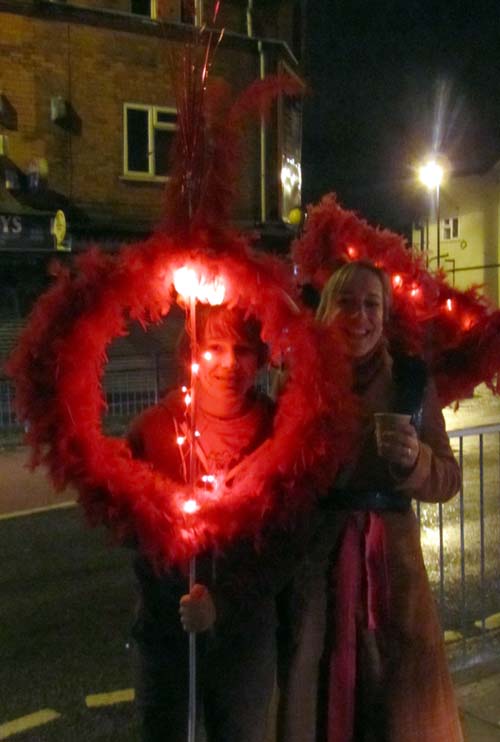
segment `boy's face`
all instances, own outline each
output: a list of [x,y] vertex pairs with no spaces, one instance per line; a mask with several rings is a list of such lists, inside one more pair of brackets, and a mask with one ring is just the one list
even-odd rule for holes
[[233,414],[237,414],[244,406],[247,393],[255,383],[255,378],[258,367],[257,348],[244,338],[208,333],[200,346],[200,361],[199,378],[200,392],[210,399],[210,406],[218,408],[221,412]]

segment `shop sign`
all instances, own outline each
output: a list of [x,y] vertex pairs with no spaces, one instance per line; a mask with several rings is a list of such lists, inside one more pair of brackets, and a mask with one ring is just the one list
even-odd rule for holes
[[63,210],[59,210],[53,215],[41,215],[0,213],[0,250],[4,250],[20,252],[43,251],[67,251],[71,249],[71,238],[67,233],[66,219]]

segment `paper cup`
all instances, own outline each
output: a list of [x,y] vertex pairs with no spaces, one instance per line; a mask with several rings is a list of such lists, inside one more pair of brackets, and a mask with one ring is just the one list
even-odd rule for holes
[[374,413],[375,423],[375,432],[378,452],[380,453],[382,434],[387,431],[395,430],[400,427],[411,422],[411,415],[392,413]]

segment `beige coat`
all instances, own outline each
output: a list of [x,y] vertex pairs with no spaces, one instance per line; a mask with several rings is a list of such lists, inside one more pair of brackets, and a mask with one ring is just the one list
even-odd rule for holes
[[[423,562],[416,516],[411,508],[406,513],[327,512],[310,550],[310,557],[299,576],[288,602],[293,628],[289,634],[292,638],[282,656],[282,700],[280,710],[280,742],[315,742],[315,726],[320,726],[318,742],[327,741],[328,690],[331,654],[338,632],[339,611],[335,609],[339,570],[338,555],[342,555],[343,535],[354,528],[364,537],[372,525],[381,526],[383,547],[379,548],[375,573],[384,573],[388,598],[388,610],[382,624],[374,630],[368,630],[366,600],[362,599],[356,610],[357,650],[355,733],[349,740],[330,737],[329,742],[461,742],[462,738],[454,696],[446,661],[442,633]],[[385,364],[368,386],[362,397],[365,419],[364,435],[356,461],[334,486],[349,490],[394,490],[403,497],[428,502],[445,502],[460,489],[460,472],[451,450],[433,383],[429,383],[424,398],[419,457],[410,475],[399,476],[377,455],[372,413],[394,410],[395,391],[391,375],[392,360],[387,356]]]

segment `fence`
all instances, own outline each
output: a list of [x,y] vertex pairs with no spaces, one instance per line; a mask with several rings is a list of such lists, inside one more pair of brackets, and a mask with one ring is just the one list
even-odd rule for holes
[[[103,389],[107,406],[105,421],[113,423],[118,420],[125,423],[146,408],[158,401],[163,392],[176,381],[176,367],[170,354],[157,354],[147,356],[123,357],[114,359],[108,364],[103,382]],[[15,415],[13,402],[14,390],[9,380],[0,377],[0,431],[15,430],[21,427]]]
[[[430,581],[437,599],[453,662],[461,665],[495,649],[500,627],[500,424],[449,431],[449,435],[462,471],[462,485],[459,495],[446,504],[416,504],[416,510],[420,521],[422,545]],[[131,367],[130,359],[123,359],[108,368],[103,383],[108,406],[107,421],[119,420],[123,423],[157,401],[162,392],[173,380],[169,357],[152,356],[134,360],[135,366]],[[13,391],[8,381],[0,379],[0,431],[18,428],[12,407]]]
[[422,546],[430,581],[435,592],[453,663],[457,667],[499,650],[497,646],[500,622],[500,424],[448,431],[462,474],[462,485],[458,496],[445,504],[417,504],[417,514],[420,520]]

